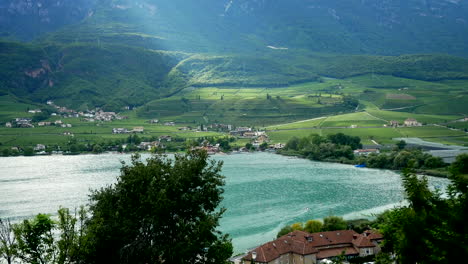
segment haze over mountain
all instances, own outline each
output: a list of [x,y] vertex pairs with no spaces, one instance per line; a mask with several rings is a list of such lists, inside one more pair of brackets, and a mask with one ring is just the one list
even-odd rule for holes
[[[78,27],[68,28],[70,34],[83,31],[83,26],[92,35],[121,31],[145,33],[165,39],[160,45],[167,49],[198,50],[198,51],[229,50],[250,49],[254,46],[263,47],[270,45],[292,48],[301,48],[313,51],[328,52],[375,54],[440,53],[447,53],[466,56],[468,52],[468,5],[466,0],[350,0],[346,1],[330,0],[212,0],[187,1],[183,0],[67,0],[58,1],[46,0],[9,0],[0,2],[0,31],[23,40],[30,40],[48,31],[54,31],[62,26],[75,24],[81,22]],[[89,36],[74,36],[74,40],[90,39]]]
[[[420,54],[446,54],[468,57],[468,0],[462,0],[199,0],[195,1],[179,0],[5,0],[0,3],[0,31],[8,42],[0,43],[0,91],[39,102],[52,99],[66,105],[83,109],[97,106],[118,109],[125,105],[143,105],[151,100],[171,96],[188,87],[232,86],[247,87],[273,87],[318,80],[323,76],[341,78],[369,73],[376,73],[427,80],[435,80],[468,78],[468,65],[465,59],[443,55],[378,57],[384,55]],[[27,43],[10,42],[13,40],[27,41]]]

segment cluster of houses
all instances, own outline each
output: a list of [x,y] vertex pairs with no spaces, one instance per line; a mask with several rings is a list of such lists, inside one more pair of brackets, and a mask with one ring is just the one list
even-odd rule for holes
[[35,113],[40,113],[43,111],[40,109],[31,109],[33,110],[28,110],[28,113],[37,114]]
[[[129,118],[125,116],[121,116],[114,112],[106,112],[98,108],[94,110],[82,111],[77,111],[70,109],[66,107],[56,105],[53,101],[49,100],[47,104],[57,109],[57,110],[63,117],[74,118],[78,118],[82,117],[84,121],[92,122],[99,121],[105,122],[109,122],[113,120],[119,120],[126,119]],[[55,112],[51,115],[57,115]]]
[[138,133],[143,133],[144,131],[144,127],[135,127],[131,130],[130,130],[126,128],[113,128],[112,131],[113,134],[121,134]]
[[409,127],[417,127],[422,126],[422,123],[417,121],[417,120],[413,118],[409,118],[405,120],[401,126],[399,122],[400,121],[393,120],[389,122],[389,125],[392,127],[402,127],[400,126]]
[[220,144],[217,144],[213,145],[208,142],[204,142],[203,144],[202,142],[202,146],[200,146],[192,148],[193,149],[200,150],[205,150],[208,154],[212,154],[219,153],[221,149],[220,148]]
[[172,137],[168,135],[162,135],[164,136],[160,136],[157,141],[147,142],[141,142],[138,146],[137,145],[138,149],[143,150],[150,151],[155,148],[165,148],[163,142],[170,142],[172,141]]
[[[8,122],[4,125],[8,128],[14,128],[12,127],[19,128],[33,128],[35,127],[33,123],[31,118],[16,118],[10,122]],[[61,120],[57,120],[53,122],[46,121],[42,121],[37,123],[37,126],[41,127],[48,126],[57,126],[65,128],[71,128],[73,124],[66,124],[61,121]]]
[[5,127],[10,128],[14,127],[19,128],[34,128],[34,126],[32,123],[32,119],[30,118],[16,118],[10,122],[5,123]]
[[265,263],[272,264],[284,264],[288,263],[305,264],[312,264],[331,263],[331,260],[336,258],[343,254],[345,258],[349,260],[358,257],[365,257],[375,255],[381,251],[381,244],[383,241],[383,236],[375,231],[368,230],[361,234],[351,230],[340,230],[336,231],[331,231],[314,233],[310,233],[302,231],[294,231],[275,240],[264,244],[250,251],[247,254],[230,259],[232,263],[239,264]]

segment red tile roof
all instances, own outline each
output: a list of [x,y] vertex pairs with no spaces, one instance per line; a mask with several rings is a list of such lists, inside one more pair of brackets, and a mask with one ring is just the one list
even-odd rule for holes
[[[259,247],[254,250],[257,254],[256,262],[269,262],[285,254],[292,253],[303,255],[308,255],[313,254],[319,251],[304,237],[311,234],[305,232],[299,231],[294,231],[273,241],[267,243]],[[250,251],[249,254],[243,259],[248,260],[252,260],[252,255]]]
[[[370,241],[376,239],[381,239],[382,235],[372,231],[367,231],[363,234],[359,234],[352,230],[344,230],[321,232],[311,234],[307,232],[296,230],[281,237],[265,244],[248,253],[243,259],[246,260],[252,260],[252,252],[257,252],[256,262],[269,262],[278,258],[282,255],[292,253],[305,256],[305,255],[316,254],[319,259],[340,255],[344,250],[346,255],[352,255],[359,254],[357,248],[366,247],[372,247],[376,246]],[[327,248],[331,246],[336,246],[333,248]]]
[[371,240],[379,240],[383,239],[383,235],[373,230],[369,230],[364,233],[366,233],[368,238]]
[[339,247],[341,248],[336,248],[326,249],[320,250],[320,251],[317,255],[317,259],[321,259],[333,257],[341,255],[343,251],[345,252],[345,256],[350,255],[358,255],[359,253],[355,248],[351,247]]
[[357,238],[352,240],[353,245],[359,248],[368,247],[375,247],[375,245],[371,242],[369,238],[363,235],[359,235]]

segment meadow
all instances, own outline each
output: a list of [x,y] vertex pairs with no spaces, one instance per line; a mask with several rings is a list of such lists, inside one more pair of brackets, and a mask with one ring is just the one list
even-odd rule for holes
[[[177,129],[186,126],[195,127],[214,123],[231,124],[235,126],[248,126],[258,129],[265,129],[273,142],[285,142],[293,136],[301,137],[314,133],[324,135],[341,132],[349,135],[360,136],[365,144],[393,144],[392,138],[403,137],[420,137],[430,141],[452,144],[467,144],[468,140],[463,129],[467,128],[466,122],[454,122],[464,117],[468,110],[464,102],[467,98],[465,90],[468,81],[462,80],[427,81],[370,73],[341,79],[322,77],[314,81],[295,84],[274,86],[254,86],[246,84],[219,85],[212,83],[205,87],[199,78],[197,84],[185,88],[167,97],[151,101],[146,104],[121,114],[130,118],[101,123],[89,123],[76,118],[62,119],[64,123],[72,124],[72,128],[50,127],[22,128],[0,128],[0,143],[4,146],[17,146],[41,144],[65,144],[70,138],[62,133],[71,131],[77,139],[86,142],[100,142],[125,138],[129,135],[112,135],[112,128],[131,128],[143,125],[146,131],[141,135],[147,137],[167,135],[183,138],[198,138],[208,136],[224,136],[224,133],[183,131]],[[0,96],[0,123],[5,123],[16,117],[32,117],[26,110],[42,106],[6,93]],[[394,120],[402,124],[407,118],[413,118],[425,125],[423,127],[397,128],[388,127],[390,121]],[[175,122],[176,126],[165,126],[161,124],[168,121]],[[150,124],[149,119],[160,119],[160,124]],[[349,98],[355,98],[356,104],[349,103]],[[455,127],[461,130],[451,130],[445,126]],[[389,111],[388,107],[398,107]],[[54,121],[56,117],[49,119]]]

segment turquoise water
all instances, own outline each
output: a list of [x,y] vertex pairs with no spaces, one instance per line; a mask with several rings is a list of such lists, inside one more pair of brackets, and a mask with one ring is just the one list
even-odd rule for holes
[[[333,215],[339,215],[348,218],[368,217],[400,203],[404,200],[399,175],[390,171],[354,168],[353,166],[316,162],[290,157],[286,157],[269,153],[254,153],[250,154],[217,155],[212,158],[224,161],[223,173],[226,177],[225,198],[222,205],[228,209],[221,222],[221,231],[231,234],[236,253],[273,239],[280,228],[286,224]],[[71,208],[87,203],[89,189],[96,189],[115,182],[122,160],[129,161],[129,155],[104,154],[100,155],[25,157],[0,158],[0,217],[18,220],[40,213],[55,213],[60,206]],[[444,189],[448,182],[447,179],[430,178],[431,186]]]

